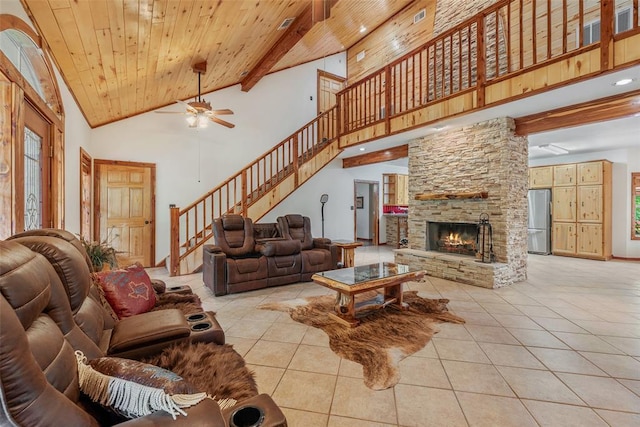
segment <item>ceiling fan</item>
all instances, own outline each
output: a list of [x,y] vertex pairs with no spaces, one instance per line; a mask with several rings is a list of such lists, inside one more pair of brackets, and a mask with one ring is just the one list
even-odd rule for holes
[[217,123],[229,128],[234,128],[236,125],[216,117],[219,115],[229,115],[234,114],[232,110],[228,109],[213,109],[210,103],[201,98],[201,74],[206,71],[206,61],[192,65],[193,71],[198,74],[198,94],[195,100],[190,102],[186,102],[181,100],[177,100],[178,103],[183,104],[186,108],[186,112],[164,111],[155,111],[158,113],[181,114],[185,114],[187,122],[191,128],[204,128],[208,126],[209,121]]

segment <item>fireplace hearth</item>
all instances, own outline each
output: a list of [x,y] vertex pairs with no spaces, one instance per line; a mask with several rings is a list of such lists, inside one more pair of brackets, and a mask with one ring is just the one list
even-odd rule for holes
[[428,250],[452,254],[457,254],[476,257],[477,248],[477,224],[473,223],[433,222],[427,220],[426,235],[426,249]]

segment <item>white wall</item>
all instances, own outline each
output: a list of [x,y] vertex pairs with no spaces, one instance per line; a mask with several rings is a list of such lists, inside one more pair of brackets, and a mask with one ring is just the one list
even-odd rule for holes
[[[346,75],[346,54],[342,53],[266,76],[250,92],[242,92],[238,85],[208,94],[203,97],[216,108],[231,108],[236,114],[223,117],[237,126],[231,130],[213,123],[206,129],[189,129],[183,115],[158,114],[151,112],[93,129],[91,133],[91,155],[96,159],[104,159],[156,163],[156,261],[169,255],[169,205],[186,206],[243,168],[261,154],[267,151],[314,118],[317,113],[317,69],[322,69],[338,75]],[[178,104],[165,107],[160,110],[184,111]]]
[[[329,199],[325,206],[325,237],[332,239],[354,239],[354,205],[353,192],[355,180],[361,180],[376,181],[380,183],[379,188],[381,192],[382,173],[407,173],[407,168],[383,163],[358,167],[342,169],[342,159],[335,159],[321,171],[304,184],[293,197],[288,197],[258,222],[274,222],[278,216],[293,213],[298,213],[310,217],[313,236],[321,236],[321,211],[320,196],[325,193],[329,195]],[[380,222],[380,235],[381,243],[386,243],[385,228],[385,218],[381,215]],[[382,213],[382,197],[379,197],[379,212]]]
[[594,160],[608,160],[613,162],[612,173],[612,248],[613,256],[625,258],[640,258],[640,240],[631,240],[631,172],[640,172],[640,143],[637,148],[595,152],[580,154],[572,154],[536,159],[529,162],[531,167],[567,163],[582,162]]
[[[65,209],[64,228],[76,234],[80,231],[80,154],[80,146],[90,153],[89,146],[91,135],[91,130],[57,69],[54,62],[50,61],[53,67],[63,104],[65,119],[65,160],[64,169]],[[21,19],[35,30],[29,18],[19,0],[0,0],[2,2],[1,13],[14,15]]]

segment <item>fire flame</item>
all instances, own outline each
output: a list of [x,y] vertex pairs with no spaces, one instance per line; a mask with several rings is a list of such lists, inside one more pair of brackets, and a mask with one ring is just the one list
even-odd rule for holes
[[455,233],[451,232],[448,236],[445,236],[444,241],[445,245],[450,246],[460,246],[468,244],[473,243],[473,239],[463,240],[461,235],[459,233]]

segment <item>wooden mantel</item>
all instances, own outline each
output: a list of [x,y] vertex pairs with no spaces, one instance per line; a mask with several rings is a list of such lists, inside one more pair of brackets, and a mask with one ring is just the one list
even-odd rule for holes
[[484,199],[488,198],[488,192],[484,191],[479,192],[463,192],[441,193],[423,193],[415,195],[415,200],[423,201],[440,200],[451,200],[474,199]]

